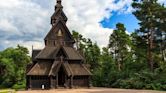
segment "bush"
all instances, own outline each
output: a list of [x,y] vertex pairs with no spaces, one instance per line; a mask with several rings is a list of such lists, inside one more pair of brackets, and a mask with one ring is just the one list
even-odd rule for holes
[[12,89],[18,90],[23,89],[25,89],[26,86],[25,83],[21,83],[23,84],[14,84],[12,87]]

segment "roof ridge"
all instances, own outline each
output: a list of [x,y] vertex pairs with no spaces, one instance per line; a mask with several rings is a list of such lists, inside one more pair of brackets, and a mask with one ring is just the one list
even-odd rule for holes
[[49,77],[52,73],[53,69],[55,66],[56,65],[59,63],[55,60],[52,64],[51,69],[49,73]]
[[70,71],[72,76],[73,76],[73,73],[68,62],[69,61],[66,62],[68,67]]

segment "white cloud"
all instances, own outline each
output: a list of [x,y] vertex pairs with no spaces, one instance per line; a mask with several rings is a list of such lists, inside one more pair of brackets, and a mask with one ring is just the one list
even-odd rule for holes
[[[114,0],[103,0],[105,1],[97,0],[91,0],[87,2],[88,1],[83,0],[79,0],[79,3],[78,0],[73,0],[67,1],[69,0],[63,0],[64,9],[69,19],[68,24],[69,28],[77,31],[84,35],[85,37],[89,37],[90,38],[94,41],[98,43],[101,47],[106,46],[108,43],[109,36],[112,32],[112,29],[103,28],[99,23],[104,17],[108,17],[110,16],[110,12],[114,10],[114,11],[121,10],[127,5],[130,9],[131,11],[130,3],[131,5],[132,0],[123,0],[119,1],[116,5],[114,2]],[[128,7],[127,10],[125,10],[129,12]],[[108,9],[107,11],[105,10]]]
[[[0,44],[0,46],[5,48],[15,46],[18,44],[24,45],[24,46],[28,47],[28,48],[34,44],[34,46],[42,45],[43,35],[48,31],[49,27],[49,21],[48,14],[48,10],[44,9],[39,5],[28,0],[1,0],[0,7],[1,14],[0,17],[0,42],[4,42]],[[30,43],[31,40],[31,45]],[[39,48],[41,48],[40,46]]]
[[16,35],[18,33],[19,35],[18,30],[15,26],[13,26],[11,22],[10,23],[7,19],[3,19],[1,20],[0,21],[0,29],[7,31],[10,33],[14,32]]
[[[42,48],[44,44],[43,39],[47,32],[49,31],[50,27],[50,17],[52,13],[53,15],[55,1],[53,0],[42,0],[44,1],[43,2],[47,2],[49,3],[41,3],[42,1],[34,0],[1,0],[0,7],[1,14],[0,17],[0,36],[5,35],[2,37],[0,37],[0,41],[5,43],[1,43],[0,46],[8,47],[11,46],[15,46],[18,44],[24,45],[30,49],[33,44],[35,48]],[[90,38],[94,41],[98,43],[101,47],[107,45],[110,33],[112,32],[112,29],[103,28],[99,23],[104,17],[109,17],[111,11],[128,11],[132,10],[130,6],[130,4],[132,0],[120,0],[119,2],[115,4],[113,0],[88,0],[90,1],[82,0],[62,0],[63,2],[64,10],[69,20],[68,20],[67,24],[70,30],[75,30],[84,35],[85,37]],[[126,6],[130,7],[124,10],[125,5]],[[12,31],[12,35],[10,34]]]

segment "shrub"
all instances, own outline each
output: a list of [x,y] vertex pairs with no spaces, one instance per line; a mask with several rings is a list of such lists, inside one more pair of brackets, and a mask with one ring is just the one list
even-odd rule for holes
[[18,90],[23,89],[25,89],[26,86],[25,83],[21,83],[23,84],[14,84],[12,87],[12,89]]

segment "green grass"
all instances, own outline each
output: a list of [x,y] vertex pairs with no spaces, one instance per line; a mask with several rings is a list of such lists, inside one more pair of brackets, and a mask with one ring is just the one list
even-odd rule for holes
[[16,91],[11,89],[2,89],[1,91],[0,89],[0,93],[16,93]]

